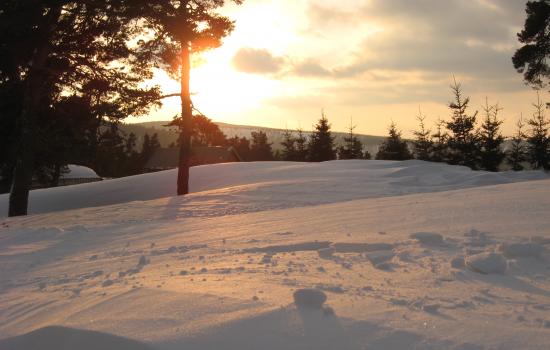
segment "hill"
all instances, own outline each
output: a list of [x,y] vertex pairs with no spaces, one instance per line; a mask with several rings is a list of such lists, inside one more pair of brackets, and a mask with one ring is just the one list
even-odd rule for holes
[[[222,164],[195,167],[191,169],[191,195],[171,198],[175,180],[174,170],[88,184],[33,191],[31,195],[31,211],[41,214],[0,220],[0,349],[147,349],[152,350],[201,349],[317,349],[545,349],[550,342],[550,220],[546,212],[550,206],[550,178],[542,172],[477,172],[461,167],[415,161],[398,162],[364,160],[317,163],[262,162]],[[0,196],[0,207],[5,208],[6,196]]]
[[[121,124],[121,129],[127,133],[133,132],[141,141],[146,132],[150,134],[157,133],[159,136],[159,140],[162,146],[166,147],[177,140],[177,136],[174,130],[165,126],[170,121],[158,121],[154,122],[148,122],[132,124]],[[256,131],[262,131],[266,133],[269,142],[273,143],[272,150],[277,150],[281,149],[281,143],[283,139],[284,129],[229,124],[228,123],[216,123],[227,137],[231,137],[235,136],[242,137],[251,138],[251,132]],[[377,152],[378,146],[383,140],[384,136],[377,136],[358,134],[356,135],[368,151],[373,155]],[[342,145],[347,134],[342,132],[333,132],[336,145]],[[304,131],[307,136],[311,132]]]

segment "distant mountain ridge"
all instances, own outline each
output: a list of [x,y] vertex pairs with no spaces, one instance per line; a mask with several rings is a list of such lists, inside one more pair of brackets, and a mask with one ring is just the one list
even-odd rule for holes
[[[127,133],[133,132],[141,142],[145,133],[151,134],[157,133],[162,147],[168,147],[171,143],[176,142],[177,138],[176,129],[165,126],[171,121],[154,121],[152,122],[147,122],[131,124],[121,124],[120,129]],[[269,142],[273,143],[272,147],[274,151],[282,149],[281,143],[283,140],[284,129],[244,125],[237,125],[219,122],[216,122],[224,134],[229,138],[236,136],[241,137],[251,138],[251,132],[256,131],[261,131],[266,133]],[[369,151],[374,156],[378,149],[379,145],[386,137],[361,134],[355,134],[363,144],[365,149]],[[337,146],[343,145],[344,141],[344,137],[347,137],[348,133],[342,132],[332,132]],[[304,130],[304,135],[310,135],[312,131]]]

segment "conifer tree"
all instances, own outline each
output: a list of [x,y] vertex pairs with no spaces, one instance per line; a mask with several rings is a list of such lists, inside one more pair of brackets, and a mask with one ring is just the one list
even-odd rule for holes
[[397,129],[396,123],[392,122],[389,128],[389,135],[386,139],[381,145],[376,155],[376,160],[405,160],[412,159],[413,157],[410,151],[406,142],[402,140],[401,134]]
[[527,137],[529,159],[533,168],[538,169],[543,168],[546,170],[550,169],[550,139],[548,132],[550,122],[546,117],[544,111],[545,107],[538,94],[537,95],[537,102],[533,104],[535,111],[532,117],[527,122],[530,127],[531,128]]
[[264,131],[260,131],[251,133],[252,139],[250,150],[250,161],[270,161],[275,160],[272,151],[272,144],[268,142],[267,135]]
[[431,135],[433,140],[431,160],[435,162],[444,162],[448,159],[448,154],[447,143],[448,135],[445,131],[446,126],[446,122],[442,119],[438,119],[436,123],[436,132]]
[[511,146],[510,150],[506,153],[507,159],[507,163],[511,166],[512,170],[516,171],[520,171],[524,169],[523,163],[529,160],[527,154],[525,146],[525,135],[523,131],[524,124],[521,116],[516,125],[516,131],[515,135],[511,138]]
[[332,160],[336,159],[336,153],[334,147],[334,138],[330,130],[331,126],[323,111],[322,116],[314,127],[315,129],[312,134],[308,149],[308,160],[314,162],[320,162]]
[[142,22],[147,30],[146,34],[153,37],[148,43],[151,48],[151,59],[160,65],[174,77],[180,81],[180,92],[174,95],[181,97],[181,130],[177,185],[177,195],[186,195],[189,191],[189,171],[191,156],[192,118],[194,108],[191,99],[190,85],[191,61],[191,55],[220,46],[223,38],[229,35],[234,28],[234,22],[227,17],[220,14],[218,10],[227,3],[241,4],[243,0],[196,0],[192,1],[174,0],[150,0],[139,2],[142,9]]
[[483,109],[485,116],[479,132],[479,147],[480,157],[479,157],[481,169],[496,172],[506,156],[501,148],[504,138],[500,132],[500,127],[503,121],[498,119],[498,114],[502,109],[497,105],[490,106],[486,98],[486,103]]
[[364,158],[363,150],[363,146],[360,140],[355,136],[353,132],[356,127],[350,119],[349,133],[347,137],[344,137],[344,146],[338,147],[338,155],[339,159],[360,159]]
[[293,161],[297,160],[296,157],[296,140],[293,136],[292,132],[290,130],[286,129],[283,134],[283,142],[282,140],[281,144],[283,147],[281,154],[281,156],[282,160],[287,161]]
[[478,138],[475,132],[475,127],[477,111],[471,115],[467,114],[468,105],[470,100],[469,97],[463,98],[461,85],[454,80],[454,84],[451,87],[454,97],[454,101],[449,103],[449,107],[452,112],[452,120],[446,123],[446,127],[451,133],[447,139],[448,153],[448,163],[467,166],[473,169],[477,169]]
[[421,160],[428,161],[432,160],[433,145],[434,144],[431,138],[431,130],[427,129],[424,122],[426,118],[419,109],[419,115],[416,117],[419,122],[420,129],[413,132],[414,136],[417,137],[413,141],[413,151],[415,158]]
[[234,148],[238,153],[244,161],[250,161],[251,154],[250,145],[250,141],[245,137],[239,138],[239,137],[235,135],[234,137],[228,139],[227,141],[227,145]]
[[296,161],[303,162],[307,161],[308,155],[308,142],[307,138],[304,134],[302,129],[298,129],[297,132],[298,134],[295,140],[296,145],[295,158]]

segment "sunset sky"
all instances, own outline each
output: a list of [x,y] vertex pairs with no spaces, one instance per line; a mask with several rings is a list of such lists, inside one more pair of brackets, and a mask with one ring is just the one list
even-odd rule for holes
[[[525,117],[532,114],[531,104],[536,98],[535,92],[524,84],[521,76],[512,68],[511,57],[518,46],[516,35],[523,25],[525,17],[525,0],[272,0],[247,0],[240,6],[230,5],[222,11],[236,21],[236,29],[221,48],[205,53],[195,64],[191,82],[195,106],[213,120],[228,123],[309,130],[324,108],[334,130],[344,131],[352,118],[357,132],[383,136],[392,119],[407,137],[417,125],[415,117],[420,109],[427,115],[430,126],[438,117],[449,118],[448,103],[452,98],[449,87],[453,73],[462,84],[466,95],[471,96],[471,111],[480,109],[487,96],[490,103],[499,103],[503,109],[501,116],[505,119],[504,134],[511,134],[521,111]],[[163,108],[136,121],[168,120],[179,111],[179,100],[166,100]],[[178,84],[160,73],[155,81],[161,84],[166,93],[178,92]],[[545,92],[541,97],[547,102],[549,96]]]

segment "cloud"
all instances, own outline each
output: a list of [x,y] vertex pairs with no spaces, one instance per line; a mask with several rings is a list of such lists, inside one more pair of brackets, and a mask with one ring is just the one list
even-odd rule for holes
[[232,60],[232,64],[237,70],[245,73],[260,74],[274,74],[280,72],[283,68],[285,64],[284,58],[274,56],[267,49],[246,48],[242,48],[237,51]]

